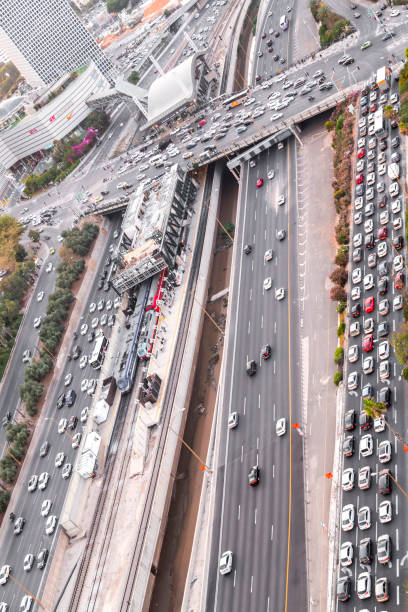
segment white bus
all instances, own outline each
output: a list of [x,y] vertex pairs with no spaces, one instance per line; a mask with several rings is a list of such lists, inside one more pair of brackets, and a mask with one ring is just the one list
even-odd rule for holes
[[107,348],[109,342],[107,338],[101,333],[96,339],[94,348],[91,355],[89,359],[89,364],[95,369],[100,369],[101,366],[104,360]]
[[387,137],[388,133],[383,114],[383,107],[381,107],[375,112],[374,117],[374,131],[375,135],[379,140],[383,140]]
[[288,27],[289,23],[286,15],[285,14],[281,16],[280,21],[280,27],[282,30],[286,30]]

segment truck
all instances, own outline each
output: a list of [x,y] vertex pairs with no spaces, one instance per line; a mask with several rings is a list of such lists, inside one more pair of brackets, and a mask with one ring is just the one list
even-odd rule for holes
[[376,80],[378,87],[381,92],[385,92],[389,91],[390,87],[391,77],[391,73],[389,69],[385,66],[381,66],[377,71]]

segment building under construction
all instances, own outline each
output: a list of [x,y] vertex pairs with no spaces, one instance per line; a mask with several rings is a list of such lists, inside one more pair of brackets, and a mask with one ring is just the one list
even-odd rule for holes
[[118,255],[119,265],[119,274],[111,280],[116,291],[121,294],[137,286],[145,280],[166,269],[170,270],[174,268],[184,226],[187,222],[187,208],[194,200],[197,188],[191,176],[175,164],[156,181],[158,182],[146,191],[141,185],[134,193],[126,211],[122,226],[123,235]]

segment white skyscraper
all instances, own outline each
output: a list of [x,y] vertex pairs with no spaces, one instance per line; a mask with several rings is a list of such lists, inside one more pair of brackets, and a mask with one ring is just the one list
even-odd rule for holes
[[0,48],[15,65],[20,72],[34,88],[51,83],[66,73],[80,68],[93,60],[104,75],[108,77],[113,66],[66,0],[0,0]]

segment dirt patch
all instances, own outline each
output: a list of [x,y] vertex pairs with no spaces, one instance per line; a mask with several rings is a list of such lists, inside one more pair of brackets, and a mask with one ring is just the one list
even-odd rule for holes
[[[203,477],[203,473],[196,458],[182,446],[172,497],[167,525],[154,589],[150,607],[150,611],[171,612],[181,610],[182,601],[193,541]],[[211,430],[223,350],[223,336],[206,315],[205,316],[197,361],[197,366],[184,436],[185,440],[204,461],[206,457]],[[229,286],[232,257],[232,247],[227,248],[225,239],[218,231],[209,286],[209,297]],[[222,224],[230,221],[235,222],[238,185],[227,169],[223,176],[219,218]],[[219,327],[224,329],[227,310],[227,296],[214,302],[207,302],[206,309]]]

